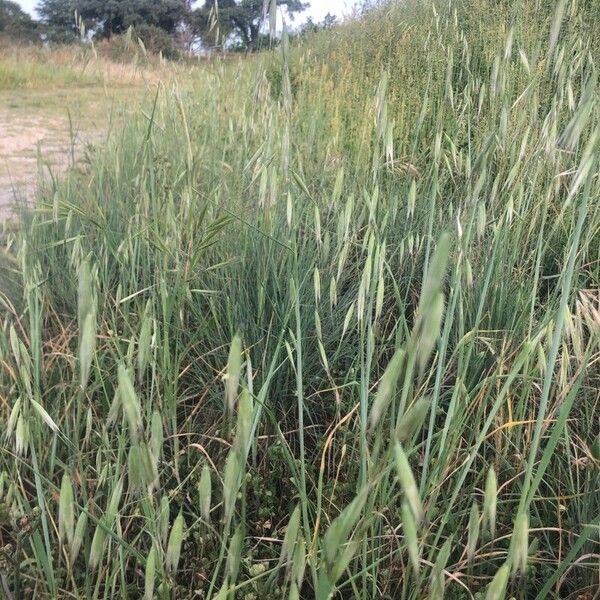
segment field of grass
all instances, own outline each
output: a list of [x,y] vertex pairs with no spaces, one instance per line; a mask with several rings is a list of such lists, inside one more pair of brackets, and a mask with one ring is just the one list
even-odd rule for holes
[[143,48],[123,36],[123,40],[111,44],[104,42],[99,45],[82,45],[43,47],[32,45],[11,45],[0,42],[0,92],[17,89],[30,90],[45,90],[59,88],[103,87],[112,89],[133,86],[142,82],[149,83],[156,83],[160,81],[171,81],[189,71],[183,64],[167,63],[159,57],[148,55]]
[[252,59],[212,63],[158,89],[85,163],[41,190],[38,204],[4,232],[0,258],[0,423],[0,591],[8,598],[235,599],[598,599],[600,586],[600,135],[597,1],[407,0],[376,11],[364,19]]

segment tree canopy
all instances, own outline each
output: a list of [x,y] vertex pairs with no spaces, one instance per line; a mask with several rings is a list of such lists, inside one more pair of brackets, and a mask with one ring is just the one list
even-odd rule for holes
[[36,22],[15,2],[8,0],[0,0],[0,36],[18,40],[25,40],[34,41],[39,39],[39,32]]
[[169,33],[173,33],[181,22],[186,18],[189,8],[187,0],[83,0],[82,4],[81,15],[83,19],[87,19],[98,24],[104,36],[109,37],[113,34],[123,33],[131,26],[149,25],[157,27]]
[[80,9],[78,0],[41,0],[37,8],[38,12],[42,18],[44,25],[46,37],[51,41],[60,42],[70,42],[76,39],[78,34],[78,29],[76,25],[75,14]]
[[[261,0],[205,0],[203,6],[193,11],[191,20],[198,34],[207,46],[213,46],[221,44],[231,36],[235,35],[247,50],[255,50],[260,38],[265,16],[264,12],[265,2]],[[309,3],[298,0],[276,0],[277,6],[287,8],[287,14],[291,17],[309,7]]]
[[55,31],[62,31],[67,34],[76,32],[75,13],[79,15],[89,30],[93,30],[97,37],[109,37],[114,34],[122,34],[130,27],[135,27],[143,25],[156,27],[170,34],[174,33],[179,25],[187,19],[190,9],[189,0],[41,0],[38,9],[39,13],[47,24]]

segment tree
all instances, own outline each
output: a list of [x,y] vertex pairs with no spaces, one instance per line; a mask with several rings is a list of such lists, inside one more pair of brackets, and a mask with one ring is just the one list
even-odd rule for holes
[[75,41],[80,33],[76,23],[76,12],[80,9],[78,0],[41,0],[37,8],[44,24],[45,36],[49,41],[61,43],[67,43]]
[[15,2],[8,0],[0,0],[0,37],[6,37],[12,40],[25,41],[39,41],[40,37],[37,23]]
[[83,19],[99,24],[98,34],[103,37],[109,37],[114,34],[124,34],[130,26],[134,27],[142,25],[148,25],[160,28],[170,34],[174,33],[176,29],[186,16],[188,3],[184,0],[82,0],[80,13]]
[[312,18],[308,18],[307,20],[298,31],[298,35],[302,36],[306,34],[313,33],[323,30],[327,30],[332,28],[338,24],[338,20],[336,16],[328,13],[321,22],[315,22]]
[[93,31],[96,37],[110,37],[114,34],[124,34],[129,27],[151,26],[156,27],[170,34],[174,33],[182,22],[187,18],[190,8],[190,0],[41,0],[38,11],[51,30],[56,31],[62,31],[65,37],[76,35],[75,12],[81,17],[87,29]]
[[[264,0],[206,0],[201,8],[195,10],[192,15],[192,22],[205,45],[211,47],[223,42],[233,35],[239,38],[245,48],[250,51],[254,51],[260,38],[265,16],[264,11],[265,4]],[[293,19],[295,14],[304,10],[311,5],[300,0],[276,0],[276,5],[285,7],[289,16]],[[218,40],[216,34],[217,30],[220,34]]]

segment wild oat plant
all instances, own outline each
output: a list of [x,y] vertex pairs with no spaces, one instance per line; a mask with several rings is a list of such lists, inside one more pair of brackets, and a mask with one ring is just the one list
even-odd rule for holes
[[0,352],[0,494],[1,588],[5,598],[405,599],[599,598],[600,546],[600,323],[599,34],[597,1],[404,0],[332,30],[251,58],[213,62],[161,88],[81,166],[40,189],[38,203],[3,235]]

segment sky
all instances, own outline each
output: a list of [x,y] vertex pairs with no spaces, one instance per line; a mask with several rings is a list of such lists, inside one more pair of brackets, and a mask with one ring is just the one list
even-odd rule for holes
[[341,17],[350,12],[352,6],[356,4],[356,0],[312,0],[310,9],[306,12],[307,16],[311,16],[316,21],[322,20],[326,15],[328,13]]
[[[356,4],[356,0],[312,0],[310,9],[306,11],[305,16],[311,17],[316,21],[321,21],[328,12],[339,17],[341,17],[350,12],[352,6]],[[20,5],[31,14],[35,14],[35,8],[39,0],[16,0]]]
[[28,12],[33,15],[35,14],[35,8],[38,2],[38,0],[16,0],[18,4],[19,4]]

